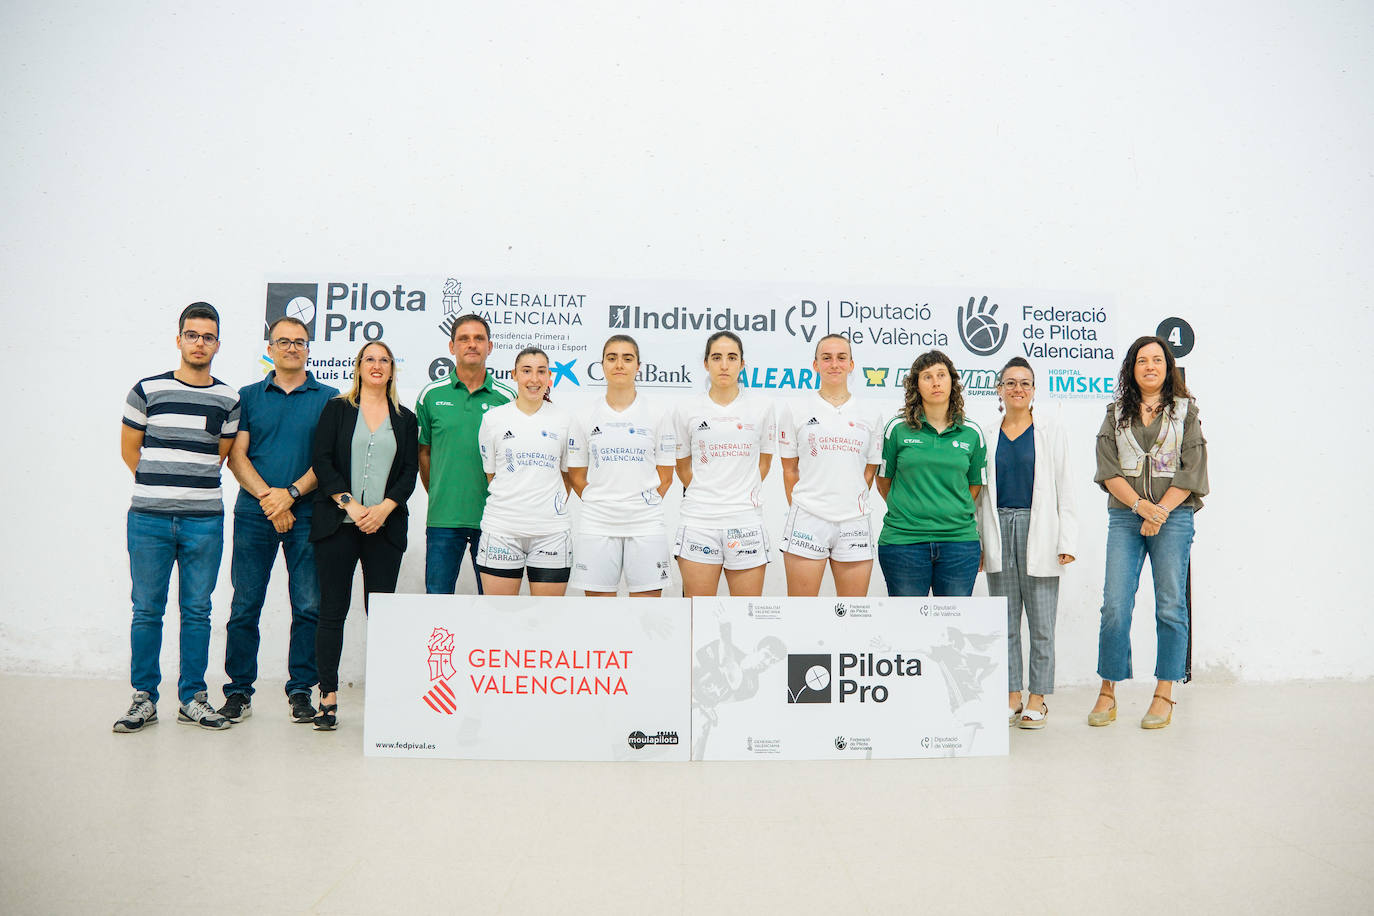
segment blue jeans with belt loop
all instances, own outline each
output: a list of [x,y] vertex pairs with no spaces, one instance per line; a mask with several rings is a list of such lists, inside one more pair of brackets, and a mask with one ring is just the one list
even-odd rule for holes
[[1008,600],[1008,664],[1009,692],[1019,692],[1024,688],[1021,643],[1021,616],[1024,607],[1030,638],[1029,665],[1029,690],[1031,694],[1046,695],[1053,693],[1055,656],[1054,637],[1057,611],[1058,577],[1038,577],[1027,574],[1027,542],[1030,518],[1030,508],[998,508],[998,516],[1002,556],[1001,573],[987,573],[989,593],[994,596],[1005,596]]
[[1140,533],[1141,519],[1129,509],[1110,508],[1103,606],[1101,610],[1098,673],[1103,680],[1117,682],[1132,677],[1130,630],[1135,597],[1146,556],[1150,561],[1154,585],[1157,640],[1158,645],[1155,678],[1165,681],[1181,681],[1185,673],[1189,623],[1186,602],[1186,587],[1191,545],[1194,535],[1194,509],[1180,505],[1171,512],[1158,534],[1149,537]]

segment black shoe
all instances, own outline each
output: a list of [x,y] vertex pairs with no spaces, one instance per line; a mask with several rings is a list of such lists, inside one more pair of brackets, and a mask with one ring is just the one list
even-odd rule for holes
[[289,696],[290,714],[292,721],[299,724],[308,724],[313,722],[316,712],[310,701],[310,695],[306,693],[294,693]]
[[319,714],[312,721],[316,730],[334,730],[337,725],[337,703],[327,705],[322,702],[319,708]]
[[217,713],[232,722],[236,723],[252,715],[251,702],[248,696],[235,693],[227,696],[224,704]]

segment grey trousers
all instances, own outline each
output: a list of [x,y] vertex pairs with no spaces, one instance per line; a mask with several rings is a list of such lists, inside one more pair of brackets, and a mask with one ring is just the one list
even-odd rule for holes
[[998,516],[1002,553],[1002,572],[987,574],[990,595],[1008,598],[1008,672],[1009,692],[1019,692],[1024,688],[1021,640],[1021,620],[1023,606],[1030,634],[1029,661],[1029,692],[1046,696],[1054,691],[1054,633],[1057,609],[1058,577],[1034,577],[1026,573],[1026,556],[1030,509],[998,508]]

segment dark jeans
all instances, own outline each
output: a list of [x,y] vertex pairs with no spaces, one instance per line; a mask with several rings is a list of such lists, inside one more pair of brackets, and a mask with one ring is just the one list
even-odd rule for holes
[[[475,573],[477,551],[481,533],[480,528],[458,527],[454,528],[436,527],[426,527],[425,585],[427,594],[454,594],[465,548]],[[483,594],[481,576],[476,574],[477,594]]]
[[963,542],[942,542],[902,545],[879,545],[879,561],[890,596],[971,596],[981,559],[981,546],[978,540]]
[[368,594],[394,592],[403,552],[392,545],[380,531],[371,535],[362,534],[354,524],[342,524],[336,532],[314,544],[320,592],[320,612],[316,638],[316,660],[321,696],[338,689],[338,669],[343,639],[343,628],[351,600],[354,573],[360,562],[363,570],[364,608],[366,614]]
[[252,696],[257,675],[260,640],[259,623],[271,573],[279,547],[285,559],[292,616],[288,652],[288,677],[285,687],[286,694],[309,693],[317,680],[315,664],[315,642],[319,611],[319,589],[313,550],[309,537],[311,519],[309,514],[298,518],[290,531],[280,535],[264,514],[236,514],[234,520],[231,578],[234,592],[226,633],[225,671],[228,681],[222,690],[227,698],[231,693]]
[[134,689],[148,692],[155,703],[158,699],[161,676],[160,659],[164,618],[173,564],[177,566],[180,619],[180,646],[178,698],[182,706],[191,701],[197,692],[206,691],[205,674],[210,636],[211,595],[218,577],[223,545],[223,516],[173,516],[129,510],[127,521],[127,538],[132,586],[131,661],[131,683]]

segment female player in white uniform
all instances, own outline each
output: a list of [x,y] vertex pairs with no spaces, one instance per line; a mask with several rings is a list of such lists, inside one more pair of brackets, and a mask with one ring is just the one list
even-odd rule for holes
[[567,467],[570,415],[545,399],[551,386],[548,357],[542,350],[531,346],[517,354],[512,381],[518,399],[492,409],[483,416],[479,430],[479,447],[490,490],[484,509],[476,563],[486,595],[518,595],[522,576],[527,572],[532,596],[563,596],[570,574],[570,522],[566,503],[568,491]]
[[674,551],[682,574],[684,597],[716,595],[723,567],[731,596],[761,596],[769,546],[762,519],[761,489],[775,449],[776,419],[772,402],[740,387],[738,377],[744,366],[742,343],[737,335],[723,330],[707,338],[704,363],[711,383],[708,391],[680,403],[674,413],[678,474],[685,487]]
[[871,524],[869,492],[881,460],[885,424],[881,407],[855,400],[848,390],[848,378],[854,369],[849,339],[833,333],[819,340],[812,365],[821,380],[820,390],[779,409],[778,452],[783,472],[783,484],[790,506],[781,543],[789,596],[818,596],[827,559],[831,568],[838,597],[861,597],[867,594],[876,548]]
[[631,597],[660,597],[669,580],[670,554],[665,530],[662,500],[672,481],[676,452],[671,416],[636,393],[635,378],[640,366],[638,344],[628,335],[613,335],[603,345],[602,368],[607,385],[605,397],[574,418],[569,438],[568,475],[572,488],[583,501],[573,551],[574,565],[570,585],[583,590],[588,597],[615,597],[623,576]]

